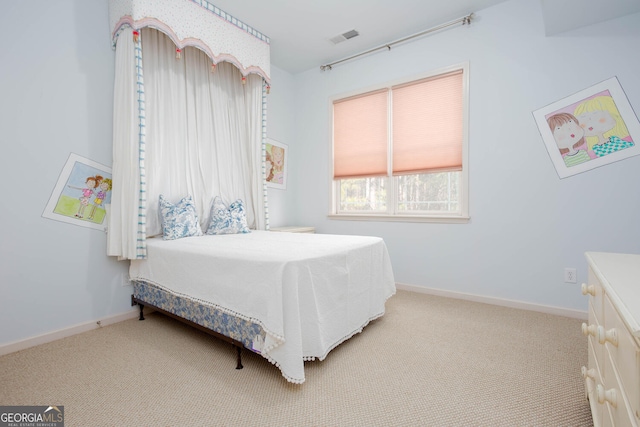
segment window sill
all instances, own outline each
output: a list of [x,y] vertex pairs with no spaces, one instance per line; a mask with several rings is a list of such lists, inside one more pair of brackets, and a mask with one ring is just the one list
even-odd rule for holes
[[327,218],[334,220],[374,221],[395,222],[418,222],[441,223],[467,223],[471,220],[469,216],[441,216],[397,215],[371,214],[329,214]]

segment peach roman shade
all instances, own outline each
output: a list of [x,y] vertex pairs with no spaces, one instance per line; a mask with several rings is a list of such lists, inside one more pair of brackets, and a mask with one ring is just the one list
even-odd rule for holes
[[454,72],[392,87],[393,159],[393,175],[419,173],[442,170],[462,170],[463,106],[463,71],[459,70]]
[[388,152],[392,153],[392,175],[414,174],[441,171],[462,171],[463,123],[463,69],[451,72],[339,100],[334,101],[334,179],[339,179],[388,175]]
[[334,144],[334,179],[387,175],[388,131],[388,90],[384,89],[336,101],[333,106]]

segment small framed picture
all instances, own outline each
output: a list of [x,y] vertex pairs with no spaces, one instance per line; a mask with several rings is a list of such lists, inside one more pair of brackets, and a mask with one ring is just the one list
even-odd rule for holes
[[268,188],[269,187],[281,189],[286,189],[287,179],[288,153],[288,149],[287,145],[271,139],[267,138],[265,146],[265,177]]
[[106,212],[105,205],[110,203],[112,184],[111,168],[75,154],[71,153],[63,169],[42,215],[43,217],[80,226],[101,230],[106,230]]
[[609,79],[553,103],[534,112],[533,114],[546,148],[560,178],[564,178],[640,154],[638,143],[640,136],[640,124],[617,78],[613,77]]

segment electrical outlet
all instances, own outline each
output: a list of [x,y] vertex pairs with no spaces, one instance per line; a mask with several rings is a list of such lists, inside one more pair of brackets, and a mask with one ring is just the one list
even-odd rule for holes
[[565,283],[577,283],[577,273],[575,268],[565,268],[564,271],[564,279]]

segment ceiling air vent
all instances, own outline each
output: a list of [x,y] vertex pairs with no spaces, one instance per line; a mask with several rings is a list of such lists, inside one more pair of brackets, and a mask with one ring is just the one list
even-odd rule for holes
[[354,30],[351,30],[337,36],[331,38],[330,40],[333,44],[337,44],[347,40],[355,37],[359,35],[358,31]]

